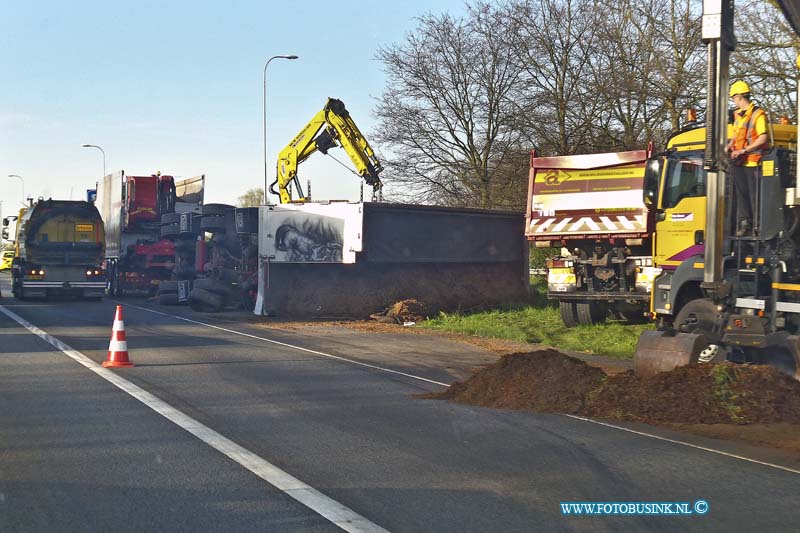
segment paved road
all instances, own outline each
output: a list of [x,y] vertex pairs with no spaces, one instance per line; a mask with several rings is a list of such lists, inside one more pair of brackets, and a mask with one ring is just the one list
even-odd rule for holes
[[[447,382],[488,357],[479,350],[421,335],[383,341],[355,333],[328,338],[289,331],[265,331],[250,324],[213,320],[182,308],[162,308],[135,299],[125,304],[125,321],[134,367],[112,372],[185,414],[197,426],[249,450],[258,460],[295,478],[360,519],[354,524],[394,531],[669,530],[795,530],[800,474],[761,465],[562,416],[493,410],[412,398],[417,393],[441,389],[434,381]],[[0,316],[0,530],[214,530],[309,531],[338,529],[314,507],[297,502],[297,491],[279,490],[24,328],[6,314]],[[96,362],[105,359],[115,302],[19,302],[9,297],[4,284],[2,306]],[[657,517],[563,517],[558,503],[564,501],[685,501],[708,500],[711,509],[705,515]],[[220,327],[229,331],[160,314],[158,310]],[[327,356],[352,357],[368,367]]]

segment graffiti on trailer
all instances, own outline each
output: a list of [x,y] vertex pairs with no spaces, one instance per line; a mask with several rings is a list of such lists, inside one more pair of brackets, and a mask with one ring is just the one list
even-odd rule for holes
[[314,219],[308,218],[301,221],[287,219],[278,227],[275,233],[275,250],[285,254],[285,260],[292,262],[343,262],[343,236],[341,231],[324,219]]

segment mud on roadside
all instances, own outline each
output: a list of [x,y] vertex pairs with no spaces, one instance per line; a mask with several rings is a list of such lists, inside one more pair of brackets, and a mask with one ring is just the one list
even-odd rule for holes
[[[536,412],[576,414],[593,418],[649,423],[701,435],[781,448],[790,451],[800,451],[800,383],[772,367],[725,363],[718,365],[690,365],[647,378],[636,378],[631,371],[610,376],[585,362],[552,349],[511,354],[477,371],[465,381],[455,383],[443,392],[417,396],[429,399],[444,399],[477,406],[528,410]],[[777,424],[781,430],[771,430]]]

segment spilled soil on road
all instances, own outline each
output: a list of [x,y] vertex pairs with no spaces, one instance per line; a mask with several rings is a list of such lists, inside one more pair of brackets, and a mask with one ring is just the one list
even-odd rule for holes
[[656,423],[708,424],[726,423],[746,424],[781,422],[800,424],[800,383],[771,366],[738,365],[730,363],[715,365],[688,365],[647,378],[638,378],[630,371],[611,376],[579,359],[549,349],[525,353],[510,354],[477,371],[464,382],[456,382],[445,391],[422,396],[433,399],[447,399],[478,406],[576,414],[600,418]]
[[[443,392],[416,396],[428,399],[444,399],[477,406],[526,410],[545,413],[567,413],[595,418],[639,422],[662,425],[711,437],[734,439],[761,445],[767,444],[790,450],[800,450],[800,383],[773,367],[725,363],[717,365],[689,365],[646,378],[637,378],[632,371],[609,375],[583,361],[551,349],[524,353],[509,354],[477,371],[465,381],[455,383]],[[780,425],[781,431],[768,430],[773,425]]]

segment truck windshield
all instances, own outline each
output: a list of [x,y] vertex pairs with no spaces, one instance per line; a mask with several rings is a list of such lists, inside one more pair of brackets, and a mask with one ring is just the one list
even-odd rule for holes
[[667,159],[667,167],[665,175],[665,182],[662,205],[664,209],[675,207],[683,198],[706,196],[706,174],[703,168],[703,152],[688,152],[678,153]]

